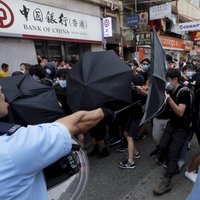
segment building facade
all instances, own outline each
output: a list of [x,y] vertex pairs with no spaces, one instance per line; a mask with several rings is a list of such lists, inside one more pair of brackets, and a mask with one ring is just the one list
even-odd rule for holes
[[[14,1],[6,0],[0,2],[0,59],[1,63],[8,63],[10,67],[10,74],[14,71],[19,69],[20,63],[24,62],[32,64],[37,64],[37,55],[47,57],[49,61],[61,58],[70,62],[78,59],[85,51],[99,51],[111,48],[115,46],[119,46],[119,39],[120,9],[120,1],[115,1],[79,0],[31,0],[33,1],[17,0]],[[107,16],[112,17],[113,25],[113,36],[109,38],[105,39],[103,35],[103,30],[102,19]]]

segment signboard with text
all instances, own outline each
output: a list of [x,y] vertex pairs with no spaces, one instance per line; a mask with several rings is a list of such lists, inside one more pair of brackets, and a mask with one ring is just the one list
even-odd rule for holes
[[135,34],[136,44],[139,45],[151,45],[151,33],[149,32],[147,33],[141,33]]
[[143,13],[139,13],[132,15],[128,15],[127,18],[127,26],[131,26],[130,27],[134,26],[143,25],[147,25],[148,23],[148,13],[146,12],[141,12]]
[[55,39],[87,42],[96,42],[101,43],[103,39],[102,36],[102,28],[101,21],[100,17],[97,17],[61,9],[40,4],[30,2],[22,0],[8,0],[2,1],[0,0],[0,36],[4,36],[34,38],[40,38]]
[[171,18],[172,12],[172,8],[171,4],[167,3],[166,4],[162,4],[157,6],[150,7],[149,11],[150,15],[150,20],[162,19],[162,18],[166,17]]
[[113,36],[112,29],[112,18],[110,17],[105,17],[107,18],[103,18],[103,25],[104,35],[105,39],[107,37],[112,37]]
[[200,20],[198,20],[193,22],[179,23],[179,30],[182,31],[193,31],[200,30]]

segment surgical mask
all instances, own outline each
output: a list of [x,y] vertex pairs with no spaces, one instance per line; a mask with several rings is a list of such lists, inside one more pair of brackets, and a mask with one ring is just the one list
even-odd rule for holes
[[67,84],[66,80],[59,80],[59,84],[62,88],[66,88]]
[[192,77],[194,73],[193,71],[188,71],[187,74],[188,77],[191,78],[192,78]]
[[165,89],[167,92],[172,91],[173,87],[173,85],[169,82],[167,82],[165,86]]
[[148,71],[149,68],[149,64],[143,64],[143,67],[144,71]]

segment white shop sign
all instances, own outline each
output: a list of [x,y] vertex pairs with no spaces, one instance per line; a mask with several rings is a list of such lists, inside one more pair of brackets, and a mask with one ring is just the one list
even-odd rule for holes
[[193,31],[200,30],[200,20],[196,20],[198,21],[193,22],[179,23],[179,30],[182,31]]
[[6,0],[2,1],[0,0],[0,36],[4,36],[34,38],[42,38],[64,40],[79,41],[88,42],[96,42],[101,43],[103,39],[102,32],[102,24],[100,17],[97,17],[75,12],[39,4],[21,0]]
[[167,4],[164,4],[156,6],[150,7],[149,11],[150,13],[150,20],[161,19],[165,17],[167,17],[171,19],[172,15],[171,17],[172,13],[172,8],[171,4],[165,3]]

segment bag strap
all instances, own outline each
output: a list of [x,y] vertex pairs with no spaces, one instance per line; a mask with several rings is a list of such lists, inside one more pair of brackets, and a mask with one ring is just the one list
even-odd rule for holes
[[10,136],[16,132],[16,130],[17,130],[22,126],[15,124],[8,123],[2,122],[0,122],[0,134],[1,136],[5,134],[8,134],[6,135]]

